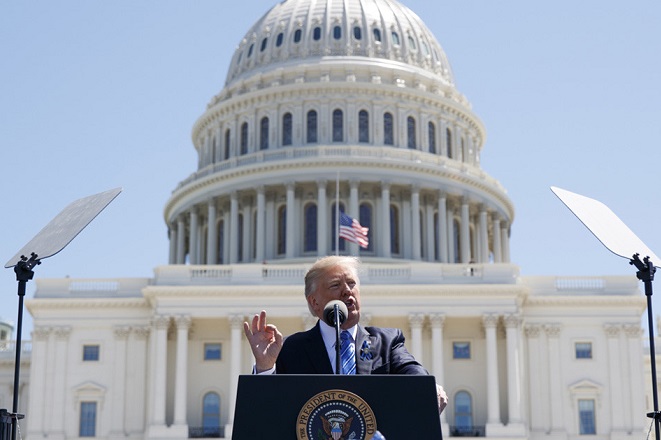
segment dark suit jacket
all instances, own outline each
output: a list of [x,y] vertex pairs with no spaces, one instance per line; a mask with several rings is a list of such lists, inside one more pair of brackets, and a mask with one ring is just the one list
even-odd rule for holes
[[[364,327],[359,325],[356,336],[356,364],[357,374],[413,374],[424,375],[429,374],[407,350],[404,345],[405,338],[400,330],[392,328]],[[333,374],[332,365],[322,338],[318,321],[316,326],[307,331],[296,333],[286,338],[276,363],[276,374]]]

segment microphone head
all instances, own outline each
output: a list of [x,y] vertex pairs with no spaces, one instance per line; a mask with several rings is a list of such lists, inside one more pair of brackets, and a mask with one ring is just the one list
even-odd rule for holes
[[348,311],[347,307],[345,303],[339,300],[333,300],[328,302],[324,308],[323,317],[325,322],[330,326],[334,327],[336,322],[335,309],[335,305],[339,306],[338,307],[338,314],[337,319],[340,325],[345,321],[348,315]]

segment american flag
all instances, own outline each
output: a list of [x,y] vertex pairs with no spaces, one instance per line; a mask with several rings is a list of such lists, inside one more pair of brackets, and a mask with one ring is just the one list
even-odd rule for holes
[[343,212],[340,212],[340,218],[339,237],[343,238],[348,241],[359,244],[363,248],[367,248],[369,243],[368,238],[368,232],[369,228],[363,227],[360,224],[357,220],[350,217]]

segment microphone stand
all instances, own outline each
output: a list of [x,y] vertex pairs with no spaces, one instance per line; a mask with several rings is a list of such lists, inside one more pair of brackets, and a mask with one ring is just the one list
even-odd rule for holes
[[648,257],[644,257],[643,261],[640,260],[639,255],[636,253],[630,261],[630,265],[635,265],[638,270],[637,274],[637,278],[643,282],[645,287],[645,293],[647,300],[648,327],[650,347],[650,361],[652,381],[653,401],[653,412],[647,413],[647,417],[654,420],[656,440],[660,440],[660,426],[661,414],[658,409],[658,401],[656,372],[655,353],[654,331],[652,305],[652,296],[653,294],[652,283],[656,269]]
[[340,333],[340,329],[339,308],[338,304],[334,304],[334,320],[336,335],[336,342],[335,346],[336,352],[336,365],[335,374],[341,374],[341,347],[340,340],[341,342]]

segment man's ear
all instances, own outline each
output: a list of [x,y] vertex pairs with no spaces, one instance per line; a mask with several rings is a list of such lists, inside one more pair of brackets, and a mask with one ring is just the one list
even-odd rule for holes
[[314,310],[318,304],[314,294],[311,294],[306,297],[309,307],[312,308]]

